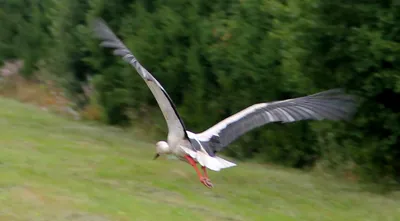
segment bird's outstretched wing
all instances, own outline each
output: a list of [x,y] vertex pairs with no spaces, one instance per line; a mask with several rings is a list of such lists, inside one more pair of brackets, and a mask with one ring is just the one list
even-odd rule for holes
[[122,57],[124,61],[125,61],[134,67],[146,83],[153,94],[163,114],[168,126],[169,134],[168,136],[172,136],[176,138],[187,138],[186,130],[183,121],[179,115],[175,106],[173,102],[165,90],[157,80],[142,66],[128,48],[124,44],[112,31],[106,24],[102,19],[95,19],[92,23],[93,30],[97,38],[98,38],[102,41],[100,45],[103,47],[112,48],[113,50],[113,54]]
[[333,89],[303,97],[267,103],[263,103],[255,104],[225,119],[208,129],[200,133],[196,134],[196,136],[208,153],[213,155],[247,132],[268,123],[277,122],[281,122],[285,123],[303,120],[349,120],[355,112],[356,108],[356,97],[351,95],[346,94],[340,89]]

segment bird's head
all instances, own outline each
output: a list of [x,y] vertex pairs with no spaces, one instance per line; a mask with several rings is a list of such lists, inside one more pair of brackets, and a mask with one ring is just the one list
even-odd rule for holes
[[170,148],[167,142],[163,141],[160,141],[156,143],[156,155],[154,156],[154,160],[158,158],[161,154],[166,154],[170,152]]

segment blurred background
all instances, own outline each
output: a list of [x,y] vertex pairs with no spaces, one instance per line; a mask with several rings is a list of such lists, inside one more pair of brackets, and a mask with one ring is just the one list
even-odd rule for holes
[[333,88],[342,88],[360,97],[359,110],[351,122],[301,122],[289,124],[271,124],[248,133],[234,143],[223,153],[239,160],[254,161],[304,169],[320,168],[359,180],[378,182],[400,182],[400,5],[398,1],[386,1],[338,0],[334,1],[312,0],[295,1],[277,0],[238,0],[234,1],[174,0],[2,0],[0,4],[0,26],[1,96],[39,105],[43,109],[71,116],[77,119],[98,122],[123,128],[143,128],[148,136],[165,139],[167,129],[154,97],[134,69],[108,50],[100,47],[88,24],[95,17],[102,17],[131,50],[138,59],[161,83],[175,102],[188,128],[196,132],[201,132],[221,120],[253,104],[302,96]]

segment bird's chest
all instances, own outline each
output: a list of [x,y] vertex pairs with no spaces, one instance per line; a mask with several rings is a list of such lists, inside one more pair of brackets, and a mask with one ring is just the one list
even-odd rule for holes
[[183,148],[180,147],[185,147],[189,149],[191,149],[191,144],[188,140],[184,139],[179,141],[178,141],[172,144],[172,149],[171,147],[173,154],[174,154],[178,156],[184,156],[186,153]]

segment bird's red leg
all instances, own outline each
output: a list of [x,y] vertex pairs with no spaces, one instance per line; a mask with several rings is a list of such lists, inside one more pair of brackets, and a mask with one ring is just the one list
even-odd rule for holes
[[203,166],[201,167],[204,173],[205,178],[207,183],[208,183],[212,186],[213,186],[208,176],[207,171],[205,166]]
[[212,186],[212,185],[208,178],[203,177],[201,174],[201,173],[197,167],[196,163],[193,159],[193,158],[188,155],[185,155],[185,157],[189,163],[190,164],[191,164],[194,169],[195,169],[197,173],[201,183],[203,183],[206,187],[211,188]]
[[202,178],[201,172],[199,171],[196,165],[196,163],[190,156],[186,155],[185,156],[185,157],[192,166],[196,171],[200,179]]
[[206,178],[209,179],[206,169],[206,168],[207,167],[203,166],[201,167],[203,171]]

